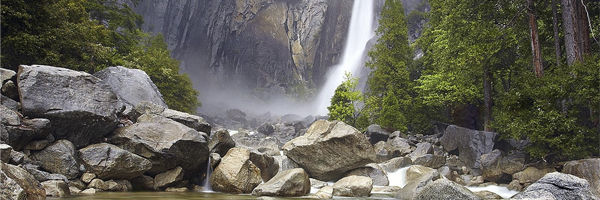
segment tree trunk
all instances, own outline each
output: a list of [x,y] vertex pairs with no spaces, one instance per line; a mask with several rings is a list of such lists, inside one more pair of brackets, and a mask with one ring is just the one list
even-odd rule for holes
[[559,34],[558,15],[557,8],[557,4],[556,0],[552,0],[551,5],[552,3],[553,21],[553,26],[554,36],[555,48],[556,60],[556,64],[557,66],[560,65],[561,61],[561,50]]
[[565,43],[565,47],[567,60],[567,64],[571,65],[577,61],[581,61],[582,56],[581,55],[578,39],[579,38],[577,30],[578,30],[578,24],[577,22],[578,16],[576,8],[577,4],[577,0],[561,0],[561,6],[562,12],[563,24]]
[[484,130],[487,131],[492,131],[491,127],[492,117],[492,103],[493,105],[492,97],[491,92],[492,94],[491,74],[489,68],[490,67],[486,65],[484,68],[484,77],[483,81],[484,87]]
[[532,53],[534,69],[535,73],[537,77],[541,77],[543,74],[543,69],[541,53],[540,46],[538,31],[536,17],[537,19],[535,8],[534,0],[528,0],[527,6],[528,10],[529,21],[531,41],[532,49]]
[[582,56],[591,53],[591,49],[590,30],[589,23],[587,15],[587,13],[585,5],[585,0],[579,0],[577,5],[579,17],[579,30],[580,34],[577,35],[579,35],[580,51],[582,55]]

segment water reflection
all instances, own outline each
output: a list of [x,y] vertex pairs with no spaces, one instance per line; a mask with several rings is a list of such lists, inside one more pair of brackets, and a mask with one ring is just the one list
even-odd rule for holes
[[[270,200],[300,200],[304,199],[309,200],[309,197],[297,197],[293,198],[287,197],[258,197],[246,194],[241,195],[218,193],[185,192],[184,193],[166,192],[119,192],[121,193],[113,192],[104,192],[100,193],[87,195],[79,194],[61,198],[47,198],[50,200],[117,200],[121,199],[126,200],[199,200]],[[351,198],[343,197],[344,200],[350,200],[354,199],[361,200],[375,200],[379,199],[384,200],[389,200],[393,199],[391,195],[381,194],[374,194],[370,197],[366,198]]]

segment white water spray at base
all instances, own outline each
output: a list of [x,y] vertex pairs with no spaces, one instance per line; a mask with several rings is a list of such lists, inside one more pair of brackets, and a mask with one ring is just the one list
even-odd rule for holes
[[375,36],[374,17],[374,1],[370,0],[354,0],[353,9],[347,38],[341,61],[338,65],[332,67],[328,72],[326,76],[326,84],[322,87],[314,105],[316,106],[315,114],[324,115],[328,113],[327,107],[330,106],[330,101],[335,92],[336,88],[343,82],[345,73],[348,72],[356,76],[360,67],[362,67],[364,63],[363,56],[366,50],[366,46],[369,40]]

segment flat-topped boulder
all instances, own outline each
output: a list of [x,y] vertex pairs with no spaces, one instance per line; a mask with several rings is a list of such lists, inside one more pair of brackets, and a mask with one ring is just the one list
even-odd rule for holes
[[32,118],[45,118],[50,120],[56,139],[66,139],[70,141],[78,148],[84,147],[101,139],[116,128],[118,124],[118,116],[124,107],[110,87],[102,82],[102,80],[87,73],[67,69],[48,66],[36,65],[20,65],[17,79],[23,115]]
[[152,167],[152,163],[147,159],[120,148],[114,145],[105,143],[101,143],[88,146],[79,150],[79,154],[82,161],[88,171],[94,173],[99,178],[104,180],[115,179],[131,179],[141,175]]
[[294,161],[309,173],[314,178],[324,181],[329,181],[336,180],[344,176],[346,172],[375,162],[375,152],[371,144],[364,135],[355,128],[340,121],[331,121],[319,120],[312,124],[305,134],[286,143],[283,147],[284,154]]

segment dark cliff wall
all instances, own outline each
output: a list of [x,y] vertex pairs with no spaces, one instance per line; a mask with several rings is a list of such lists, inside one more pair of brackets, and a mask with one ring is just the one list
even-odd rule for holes
[[263,91],[267,93],[282,94],[288,93],[294,88],[314,88],[319,86],[328,67],[336,63],[341,55],[343,48],[351,14],[353,1],[349,0],[173,0],[144,0],[134,10],[145,18],[143,28],[148,31],[163,34],[174,56],[182,62],[181,66],[184,72],[190,74],[197,88],[202,92],[204,96],[234,88],[250,91]]

